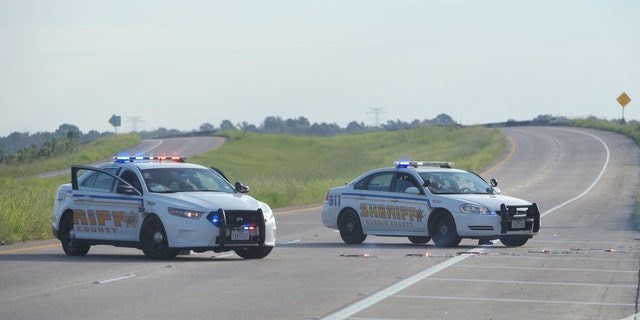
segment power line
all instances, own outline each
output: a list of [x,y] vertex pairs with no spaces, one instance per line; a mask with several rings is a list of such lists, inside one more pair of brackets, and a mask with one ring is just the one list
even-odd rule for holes
[[372,110],[366,113],[373,114],[374,116],[374,124],[377,128],[380,124],[380,114],[385,113],[384,108],[377,108],[371,107],[370,110]]

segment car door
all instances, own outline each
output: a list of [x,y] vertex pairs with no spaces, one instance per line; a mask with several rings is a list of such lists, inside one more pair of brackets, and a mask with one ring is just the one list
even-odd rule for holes
[[81,239],[90,239],[114,241],[137,241],[144,210],[142,197],[139,191],[124,180],[117,177],[114,173],[96,168],[85,166],[72,166],[72,186],[75,236]]
[[417,178],[412,174],[408,172],[397,171],[393,179],[392,188],[394,194],[393,198],[394,206],[387,208],[387,216],[395,217],[391,222],[391,229],[398,232],[398,234],[403,235],[407,233],[417,233],[423,236],[426,232],[427,218],[429,211],[427,199],[424,191],[420,185]]
[[391,188],[394,172],[392,171],[378,172],[371,175],[364,180],[362,184],[356,185],[357,188],[361,188],[363,192],[363,196],[359,198],[359,210],[362,226],[366,233],[373,234],[387,234],[391,229],[390,221],[387,215],[387,207],[393,206],[393,202]]

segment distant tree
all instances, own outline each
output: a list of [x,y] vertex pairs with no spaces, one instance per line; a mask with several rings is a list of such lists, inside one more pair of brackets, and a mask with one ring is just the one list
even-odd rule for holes
[[220,130],[236,130],[236,128],[230,120],[223,120],[220,125]]
[[208,123],[202,123],[204,124],[200,125],[199,130],[201,132],[209,132],[214,131],[215,128],[214,127],[211,123],[207,122]]
[[448,115],[443,113],[441,114],[440,114],[433,119],[433,124],[438,125],[444,126],[449,125],[454,125],[458,124]]
[[285,133],[285,123],[282,119],[282,118],[274,116],[270,116],[266,118],[265,119],[261,127],[262,131],[266,133]]

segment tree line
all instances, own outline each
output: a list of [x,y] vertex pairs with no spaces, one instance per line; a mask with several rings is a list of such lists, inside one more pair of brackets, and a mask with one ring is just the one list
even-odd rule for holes
[[[143,139],[150,139],[175,136],[207,134],[218,131],[241,130],[255,133],[324,136],[331,136],[341,134],[350,134],[386,130],[400,130],[425,125],[454,126],[458,124],[449,116],[445,114],[441,114],[432,119],[416,120],[409,122],[398,120],[375,126],[368,126],[361,122],[353,121],[343,128],[334,123],[311,123],[305,116],[292,119],[283,119],[277,116],[269,116],[258,126],[245,122],[234,124],[229,120],[222,120],[218,127],[208,122],[204,123],[197,129],[187,132],[161,127],[152,131],[145,131],[135,132]],[[87,133],[82,133],[77,126],[63,123],[55,132],[39,132],[34,134],[14,132],[6,137],[0,137],[0,163],[22,163],[55,156],[76,150],[81,144],[115,134],[111,132],[99,132],[92,130]]]

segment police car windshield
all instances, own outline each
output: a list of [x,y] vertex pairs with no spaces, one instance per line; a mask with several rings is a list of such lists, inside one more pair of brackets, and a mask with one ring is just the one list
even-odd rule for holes
[[478,176],[470,172],[448,171],[443,171],[441,172],[421,172],[420,175],[425,181],[429,180],[430,182],[428,188],[433,194],[488,194],[493,193],[493,189],[483,180]]
[[143,169],[141,171],[146,187],[149,192],[164,193],[202,191],[235,193],[234,188],[225,180],[211,170],[204,168],[156,168],[152,169]]

